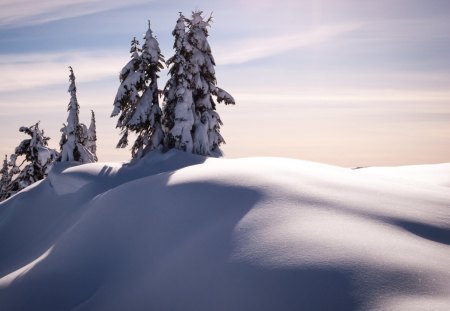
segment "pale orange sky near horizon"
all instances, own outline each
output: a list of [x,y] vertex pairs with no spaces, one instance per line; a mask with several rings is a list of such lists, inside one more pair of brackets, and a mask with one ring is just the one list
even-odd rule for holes
[[[238,104],[233,107],[217,106],[224,124],[221,131],[227,143],[223,147],[226,157],[271,156],[289,157],[350,167],[420,164],[450,162],[450,33],[450,6],[437,1],[400,0],[369,3],[353,0],[315,0],[299,1],[287,0],[258,2],[235,0],[225,3],[218,1],[199,1],[190,4],[180,1],[167,2],[138,0],[125,4],[119,1],[96,0],[91,2],[72,0],[65,5],[44,0],[39,8],[7,0],[0,18],[0,154],[10,154],[25,136],[18,132],[19,127],[41,121],[41,126],[51,138],[50,146],[58,150],[59,130],[67,118],[66,109],[69,99],[67,65],[73,66],[77,80],[81,122],[88,123],[91,109],[96,111],[98,135],[98,153],[100,161],[127,161],[131,158],[129,150],[114,149],[120,134],[115,128],[116,120],[109,118],[115,93],[119,84],[118,73],[128,60],[129,39],[145,32],[147,18],[152,19],[152,29],[157,36],[166,59],[172,55],[172,30],[179,10],[189,15],[189,9],[202,8],[206,12],[214,12],[215,20],[211,28],[209,40],[217,65],[216,69],[218,85],[231,93]],[[165,69],[161,75],[159,87],[163,87],[167,78]]]

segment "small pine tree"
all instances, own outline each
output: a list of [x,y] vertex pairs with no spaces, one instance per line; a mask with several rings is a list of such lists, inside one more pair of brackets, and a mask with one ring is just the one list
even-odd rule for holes
[[98,161],[96,154],[96,132],[95,115],[93,110],[91,110],[91,122],[88,128],[85,124],[81,123],[80,124],[82,134],[81,137],[81,144],[91,153],[94,158],[94,162]]
[[75,83],[75,76],[72,67],[69,66],[70,72],[69,79],[70,83],[68,91],[70,93],[71,97],[68,107],[69,114],[67,120],[67,125],[63,123],[63,128],[61,129],[62,135],[60,142],[61,150],[60,156],[58,160],[62,162],[67,161],[77,161],[83,163],[90,163],[95,162],[95,158],[83,144],[83,126],[79,122],[79,106],[76,95],[77,89]]
[[[9,182],[2,193],[4,199],[36,182],[46,177],[58,155],[57,151],[48,147],[48,141],[50,138],[45,136],[44,131],[39,129],[39,122],[34,125],[29,127],[23,126],[18,130],[30,136],[30,138],[23,140],[15,150],[15,153],[10,158],[8,166],[12,167],[8,175]],[[19,166],[15,163],[19,157],[23,157],[24,161]],[[13,176],[17,174],[19,175],[13,180]],[[24,168],[20,169],[23,164],[26,164]]]
[[96,163],[98,160],[96,153],[97,149],[96,143],[97,139],[96,132],[96,127],[95,114],[93,110],[91,110],[91,120],[89,128],[87,129],[86,142],[85,146],[92,154],[94,157]]
[[7,183],[9,175],[9,171],[8,164],[7,155],[5,155],[5,159],[4,159],[2,168],[0,171],[1,176],[0,181],[0,188],[5,184]]
[[12,176],[11,176],[9,168],[8,163],[7,155],[5,155],[5,159],[4,159],[2,168],[0,171],[1,176],[0,183],[0,202],[7,198],[8,188],[11,182],[11,180]]

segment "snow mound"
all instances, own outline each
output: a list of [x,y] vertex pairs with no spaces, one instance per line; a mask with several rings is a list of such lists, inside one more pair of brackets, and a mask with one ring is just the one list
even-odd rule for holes
[[427,184],[439,185],[445,187],[450,187],[450,163],[441,163],[443,164],[425,165],[404,166],[396,167],[372,167],[361,170],[365,173],[369,172],[369,173],[377,175],[386,179],[389,179],[403,183],[410,184],[422,184],[423,187]]
[[182,154],[173,151],[162,154],[158,152],[153,152],[137,163],[92,163],[80,166],[78,162],[62,162],[55,164],[47,179],[50,185],[58,195],[63,195],[76,192],[88,185],[98,191],[113,187],[122,183],[132,180],[147,176],[174,170],[187,166],[202,163],[206,158],[190,154]]
[[[153,153],[137,164],[97,164],[56,168],[51,176],[28,191],[20,193],[0,205],[0,306],[6,310],[447,310],[450,305],[450,218],[449,165],[354,170],[303,161],[277,158],[213,159],[173,151],[165,154]],[[432,179],[438,171],[447,173],[445,178]],[[403,178],[408,180],[413,173],[417,182],[402,183]]]

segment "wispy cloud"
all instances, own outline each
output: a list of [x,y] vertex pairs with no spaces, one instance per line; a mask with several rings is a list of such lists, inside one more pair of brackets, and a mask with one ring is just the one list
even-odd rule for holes
[[239,64],[277,54],[287,51],[309,46],[313,46],[329,40],[335,37],[361,28],[363,24],[357,23],[345,23],[347,24],[327,25],[323,25],[318,27],[303,31],[285,35],[272,35],[268,37],[258,38],[235,42],[228,42],[215,48],[215,58],[219,64]]
[[339,109],[343,103],[355,105],[366,108],[365,104],[382,103],[408,103],[409,106],[419,103],[441,103],[446,104],[445,111],[450,113],[450,107],[447,107],[450,100],[450,92],[439,90],[403,90],[376,88],[370,88],[364,89],[360,88],[340,89],[334,89],[327,88],[323,89],[310,89],[292,93],[281,91],[279,93],[263,92],[237,92],[233,96],[240,101],[273,104],[274,102],[290,104],[299,104],[303,103],[308,104],[315,103],[318,107],[323,108],[325,103],[335,103]]
[[0,28],[11,28],[37,24],[74,17],[103,11],[151,1],[152,0],[131,0],[127,1],[117,0],[66,0],[62,1],[46,0],[3,0],[0,4]]
[[69,65],[73,66],[77,78],[83,82],[90,82],[118,75],[118,73],[122,67],[128,60],[128,55],[122,51],[109,51],[99,51],[89,52],[71,51],[59,53],[43,53],[11,55],[0,55],[0,92],[4,92],[21,90],[50,85],[61,84],[67,83],[68,67]]

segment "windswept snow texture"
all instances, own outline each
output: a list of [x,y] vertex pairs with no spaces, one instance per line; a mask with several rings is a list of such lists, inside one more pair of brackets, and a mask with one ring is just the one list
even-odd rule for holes
[[450,164],[391,168],[373,168],[354,170],[296,160],[275,158],[209,159],[173,150],[165,154],[152,152],[136,164],[89,164],[71,167],[69,163],[59,163],[47,178],[0,204],[0,310],[20,310],[254,310],[450,310]]

